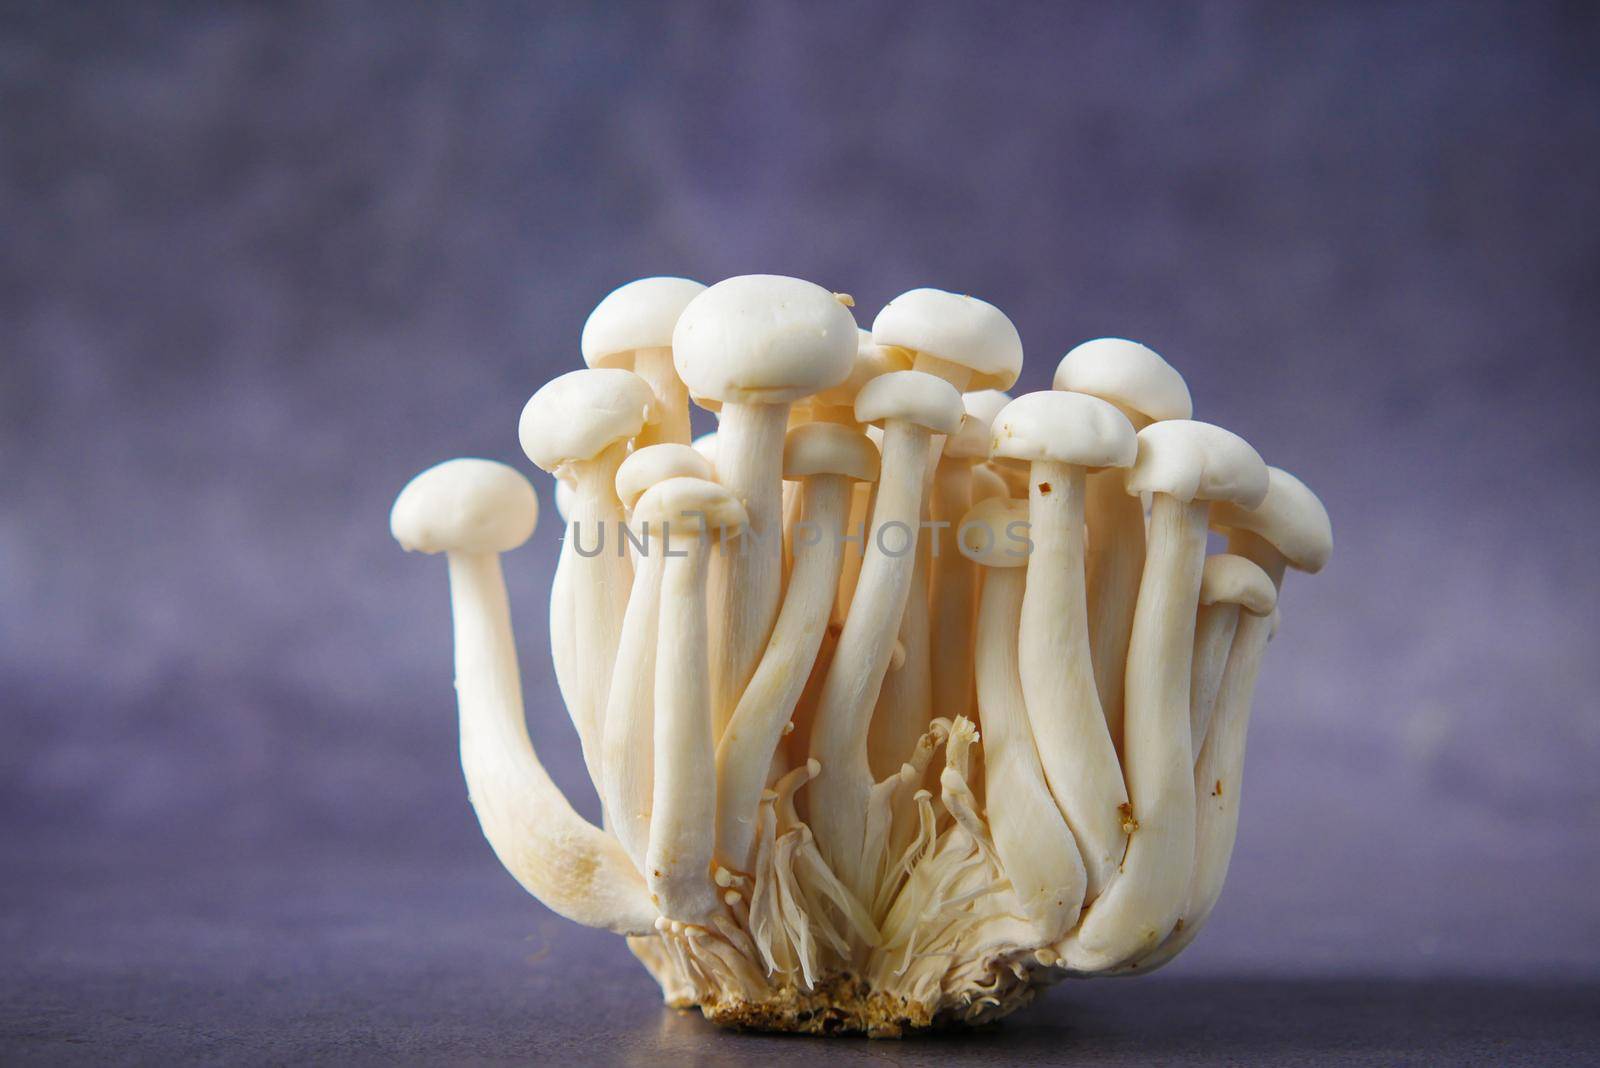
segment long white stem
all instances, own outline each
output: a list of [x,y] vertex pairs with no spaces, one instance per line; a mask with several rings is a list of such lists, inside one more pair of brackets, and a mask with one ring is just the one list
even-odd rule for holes
[[850,513],[845,532],[845,551],[832,620],[841,625],[846,617],[858,578],[864,554],[867,527],[877,484],[864,482],[855,484],[852,494]]
[[802,531],[808,535],[796,546],[794,570],[776,623],[762,659],[717,746],[717,855],[721,864],[737,871],[750,871],[750,850],[754,837],[761,793],[766,783],[773,755],[805,686],[827,627],[842,559],[843,544],[839,537],[846,519],[853,483],[843,475],[820,475],[807,478],[802,485]]
[[1089,637],[1097,691],[1114,746],[1123,754],[1126,665],[1136,597],[1144,564],[1145,544],[1144,513],[1139,499],[1126,494],[1124,471],[1112,468],[1089,477],[1087,519],[1092,550],[1088,565]]
[[941,461],[935,472],[932,518],[946,525],[929,532],[936,546],[930,589],[932,687],[932,717],[954,720],[957,716],[970,716],[974,694],[973,640],[977,594],[977,566],[960,552],[957,543],[958,525],[972,504],[972,463],[964,459]]
[[707,561],[714,532],[704,537],[674,537],[663,570],[655,681],[654,783],[645,879],[657,907],[668,919],[702,924],[719,908],[719,895],[711,876],[716,818],[715,762],[708,669],[708,631],[706,597]]
[[604,715],[608,704],[611,676],[632,580],[632,562],[623,549],[624,540],[619,536],[625,517],[614,487],[616,471],[626,453],[626,446],[618,443],[590,461],[574,465],[576,496],[563,550],[568,557],[570,583],[577,701],[568,710],[577,723],[586,767],[600,797],[604,797],[602,755]]
[[653,733],[656,648],[664,555],[660,529],[640,535],[650,538],[648,550],[639,557],[623,624],[604,723],[603,754],[606,812],[610,827],[642,874],[645,869],[653,788]]
[[454,627],[456,688],[460,715],[461,759],[471,801],[485,835],[501,862],[522,886],[557,913],[581,923],[627,934],[651,933],[656,916],[643,882],[616,841],[578,815],[542,768],[528,736],[507,595],[498,557],[492,554],[449,553],[448,558]]
[[1125,757],[1131,808],[1129,846],[1118,877],[1089,910],[1077,931],[1061,953],[1074,970],[1102,971],[1153,949],[1170,933],[1183,907],[1194,860],[1195,801],[1193,786],[1193,756],[1189,736],[1189,688],[1196,613],[1206,544],[1207,502],[1182,502],[1165,493],[1154,495],[1149,539],[1134,621],[1126,679]]
[[689,443],[691,436],[687,389],[674,368],[672,348],[641,349],[635,352],[633,371],[649,385],[656,399],[655,421],[646,425],[638,436],[636,447],[665,443]]
[[1021,609],[1020,674],[1029,717],[1051,792],[1077,841],[1088,877],[1087,898],[1093,901],[1113,879],[1126,850],[1125,807],[1128,797],[1121,766],[1099,703],[1093,675],[1086,608],[1084,541],[1085,471],[1082,467],[1040,460],[1031,465],[1029,514],[1032,549],[1027,565],[1027,581]]
[[[894,774],[907,760],[930,722],[933,695],[928,592],[931,569],[930,531],[919,531],[912,577],[898,636],[904,659],[886,673],[870,720],[868,743],[869,766],[874,777],[880,780]],[[970,645],[963,658],[970,658]]]
[[915,563],[915,541],[931,435],[925,427],[899,420],[890,422],[884,433],[881,470],[862,566],[846,620],[820,696],[812,732],[811,751],[822,770],[811,786],[810,823],[824,856],[847,887],[863,900],[871,900],[861,856],[868,798],[873,784],[867,749],[870,718],[889,663],[912,580]]
[[1041,942],[1052,942],[1064,936],[1077,921],[1086,891],[1086,871],[1073,835],[1047,789],[1018,672],[1019,627],[1024,634],[1024,571],[1020,568],[988,568],[984,577],[977,629],[976,678],[987,786],[987,816],[995,848],[1023,913],[1033,925]]
[[[572,545],[570,528],[561,545],[552,581],[549,611],[549,630],[552,658],[558,689],[581,743],[588,714],[580,703],[584,699],[579,689],[574,616],[574,592],[572,588]],[[597,769],[589,768],[591,777]]]
[[718,431],[717,475],[720,482],[744,505],[750,525],[734,544],[724,546],[713,559],[710,576],[712,706],[715,736],[720,737],[767,644],[778,611],[782,580],[782,453],[789,405],[724,404]]
[[1225,603],[1201,605],[1198,613],[1191,679],[1190,733],[1192,746],[1198,756],[1202,751],[1241,614],[1240,605]]

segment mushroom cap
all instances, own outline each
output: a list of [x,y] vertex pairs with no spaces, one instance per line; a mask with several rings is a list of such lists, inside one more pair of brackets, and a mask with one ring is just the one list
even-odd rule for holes
[[905,420],[939,433],[952,435],[958,432],[964,414],[960,393],[948,382],[932,374],[909,370],[885,373],[865,384],[856,398],[855,413],[857,422],[878,425],[890,420]]
[[1054,389],[1089,394],[1113,403],[1125,410],[1152,422],[1191,418],[1193,413],[1192,399],[1182,376],[1158,354],[1140,343],[1120,338],[1101,338],[1084,342],[1067,353],[1058,365],[1053,381]]
[[904,350],[884,347],[874,343],[872,332],[857,329],[858,347],[850,373],[844,380],[835,385],[818,391],[811,399],[811,404],[838,407],[852,407],[862,386],[880,375],[894,371],[909,369],[912,361]]
[[956,433],[947,437],[941,458],[978,461],[987,459],[990,453],[990,439],[988,422],[970,413],[963,415]]
[[559,517],[564,524],[568,521],[575,503],[576,489],[572,482],[566,479],[555,479],[554,497],[555,505]]
[[1017,567],[1026,565],[1031,545],[1026,533],[1028,526],[1028,502],[1014,498],[990,497],[975,504],[962,518],[957,527],[957,546],[962,554],[980,566],[991,567]]
[[772,275],[749,275],[728,279],[710,287],[691,300],[678,320],[672,339],[675,368],[693,396],[728,403],[770,404],[789,403],[840,383],[850,375],[857,352],[857,328],[851,313],[827,289],[799,279]]
[[465,458],[448,460],[418,474],[400,492],[391,510],[390,529],[403,549],[431,554],[439,552],[502,553],[520,546],[534,533],[538,515],[538,501],[533,487],[523,474],[503,463],[483,459]]
[[973,389],[1007,389],[1016,380],[1023,362],[1023,349],[1017,330],[1009,318],[995,306],[974,297],[921,287],[894,298],[878,314],[871,329],[875,343],[923,353],[972,370]]
[[690,445],[711,463],[715,466],[717,439],[717,432],[713,431],[694,438]]
[[657,483],[642,494],[635,504],[632,518],[635,523],[666,524],[669,531],[698,535],[710,530],[733,536],[744,529],[748,522],[746,509],[729,490],[714,481],[692,477],[673,477]]
[[1227,505],[1214,507],[1211,520],[1213,526],[1251,531],[1273,545],[1295,569],[1310,573],[1319,572],[1330,558],[1332,547],[1331,519],[1320,499],[1296,477],[1279,468],[1268,467],[1268,488],[1264,500],[1254,508]]
[[992,454],[998,456],[1023,461],[1052,461],[1089,468],[1129,467],[1138,453],[1137,439],[1131,423],[1115,405],[1088,394],[1050,390],[1026,394],[1010,402],[997,416],[992,427]]
[[1206,605],[1221,603],[1238,605],[1244,610],[1259,616],[1270,614],[1276,606],[1277,590],[1271,579],[1263,569],[1245,557],[1226,553],[1207,556],[1203,568],[1199,604]]
[[536,392],[523,409],[519,423],[519,440],[528,458],[539,468],[557,474],[568,464],[592,459],[609,446],[636,437],[650,416],[654,398],[648,384],[633,372],[614,368],[579,369],[557,377]]
[[972,470],[972,499],[976,502],[992,497],[1010,497],[1010,489],[1004,478],[994,469],[987,464],[976,464]]
[[1127,492],[1134,495],[1146,492],[1167,494],[1183,501],[1232,501],[1248,508],[1259,504],[1267,492],[1268,478],[1266,465],[1254,448],[1238,435],[1212,424],[1190,420],[1167,420],[1147,426],[1137,434],[1138,455],[1126,479]]
[[714,478],[711,462],[689,445],[673,443],[662,443],[638,449],[629,455],[618,468],[615,480],[616,491],[625,508],[631,510],[641,495],[652,486],[669,478],[686,477],[705,479]]
[[968,414],[978,418],[986,425],[991,425],[998,414],[1013,399],[1010,394],[998,389],[984,389],[965,392],[963,396],[963,408]]
[[785,441],[783,462],[785,479],[794,480],[816,475],[839,475],[866,482],[876,481],[879,473],[880,456],[877,446],[863,433],[845,425],[825,423],[805,423],[789,431]]
[[690,279],[671,277],[651,277],[630,282],[615,289],[596,306],[584,325],[581,340],[582,355],[587,366],[631,369],[635,352],[641,349],[671,348],[675,325],[687,304],[707,287]]

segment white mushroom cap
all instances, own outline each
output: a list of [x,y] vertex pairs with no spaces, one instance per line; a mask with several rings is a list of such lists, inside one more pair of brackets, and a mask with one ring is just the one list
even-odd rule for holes
[[1009,318],[995,306],[976,298],[923,287],[900,295],[883,308],[875,319],[872,332],[875,343],[920,352],[969,369],[973,372],[972,386],[977,389],[1007,389],[1016,379],[1023,363],[1023,349],[1017,330]]
[[714,465],[716,458],[717,432],[713,431],[694,438],[690,445],[693,448]]
[[532,396],[520,415],[519,436],[523,450],[538,468],[557,474],[568,464],[592,459],[609,446],[636,436],[648,421],[654,397],[647,382],[631,372],[612,368],[574,370],[549,382]]
[[618,496],[625,508],[631,510],[641,495],[652,486],[669,478],[682,477],[710,479],[714,476],[711,462],[689,445],[670,443],[664,443],[638,449],[629,455],[618,468],[615,483]]
[[526,477],[515,469],[495,461],[467,458],[445,461],[420,473],[401,490],[391,511],[390,530],[403,549],[431,554],[439,552],[502,553],[520,546],[533,534],[538,517],[537,495]]
[[1271,613],[1276,606],[1277,588],[1263,569],[1245,557],[1232,554],[1217,554],[1206,557],[1198,603],[1203,605],[1218,604],[1235,604],[1254,615],[1262,616]]
[[663,349],[672,346],[673,331],[682,312],[691,300],[707,287],[690,279],[671,277],[653,277],[633,281],[613,290],[595,308],[584,325],[581,341],[582,354],[587,366],[632,368],[633,352],[642,349]]
[[963,393],[963,403],[966,413],[979,419],[986,425],[991,425],[998,414],[1013,398],[1009,393],[996,389],[983,389]]
[[1140,343],[1118,338],[1101,338],[1082,343],[1067,353],[1059,363],[1053,381],[1054,389],[1089,394],[1114,403],[1126,411],[1152,421],[1190,419],[1193,413],[1192,399],[1182,376],[1158,354]]
[[1030,544],[1027,540],[1029,502],[1013,498],[991,497],[977,503],[962,518],[957,528],[957,545],[962,554],[980,566],[1006,568],[1025,566],[1028,561]]
[[1212,524],[1218,527],[1251,531],[1273,545],[1296,570],[1312,573],[1320,571],[1331,555],[1332,543],[1331,521],[1325,508],[1317,496],[1296,477],[1278,468],[1268,467],[1268,490],[1263,501],[1252,510],[1247,506],[1221,506],[1213,509]]
[[997,416],[992,427],[992,454],[1001,457],[1026,461],[1051,461],[1089,468],[1127,467],[1133,464],[1139,448],[1132,424],[1115,405],[1088,394],[1057,391],[1043,391],[1023,395],[1009,403]]
[[960,393],[947,382],[933,375],[916,371],[897,371],[878,376],[867,383],[856,398],[855,413],[858,422],[879,425],[888,420],[905,420],[939,433],[952,435],[958,432],[964,414]]
[[680,316],[672,340],[676,370],[693,396],[728,403],[789,403],[840,383],[850,375],[857,352],[856,323],[848,310],[827,290],[803,280],[773,275],[748,275],[716,283],[691,301]]
[[743,505],[723,486],[710,480],[688,477],[675,477],[658,483],[643,493],[634,505],[633,518],[636,523],[669,524],[674,533],[699,534],[709,530],[719,532],[732,538],[748,524],[748,517]]
[[818,391],[811,401],[816,404],[838,407],[852,406],[862,386],[882,374],[910,368],[911,362],[904,350],[880,346],[873,341],[873,335],[868,331],[858,329],[858,347],[852,368],[847,378],[835,385]]
[[990,441],[989,424],[984,420],[969,413],[963,416],[957,432],[946,439],[942,456],[955,459],[984,460],[990,455]]
[[1266,465],[1254,448],[1238,435],[1212,424],[1189,420],[1171,420],[1152,424],[1137,433],[1138,455],[1126,479],[1127,492],[1134,495],[1146,492],[1166,494],[1183,501],[1231,501],[1252,508],[1266,496],[1268,481]]
[[786,437],[784,449],[784,477],[791,481],[814,475],[842,475],[858,481],[875,482],[879,473],[880,456],[877,446],[864,434],[848,426],[825,423],[807,423],[790,430]]

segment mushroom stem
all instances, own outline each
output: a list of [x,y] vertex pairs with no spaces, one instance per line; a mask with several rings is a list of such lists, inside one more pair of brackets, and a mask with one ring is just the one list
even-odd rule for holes
[[[893,661],[883,680],[869,725],[868,746],[869,767],[877,780],[893,775],[909,757],[931,718],[933,694],[928,593],[931,564],[930,531],[919,531],[910,586],[897,637],[904,657],[897,665]],[[970,645],[962,651],[962,659],[970,662]]]
[[614,487],[617,468],[626,455],[626,444],[619,443],[609,446],[591,461],[572,464],[576,480],[576,501],[561,552],[569,557],[575,656],[577,700],[569,704],[569,711],[579,732],[585,765],[598,792],[605,790],[601,758],[611,677],[632,580],[632,564],[627,554],[619,551],[624,514]]
[[1183,905],[1194,860],[1195,806],[1192,751],[1189,736],[1189,688],[1196,612],[1206,545],[1208,501],[1185,502],[1165,492],[1153,495],[1150,531],[1134,618],[1126,680],[1125,759],[1130,801],[1130,840],[1120,874],[1090,910],[1063,954],[1075,970],[1105,970],[1153,948],[1170,933]]
[[1261,567],[1271,580],[1275,588],[1281,590],[1288,562],[1286,556],[1263,537],[1253,531],[1240,529],[1229,530],[1227,550],[1230,554],[1242,556]]
[[497,554],[449,552],[448,559],[454,626],[456,687],[460,714],[461,756],[470,799],[484,833],[501,862],[523,887],[558,914],[581,923],[627,934],[651,933],[656,916],[639,876],[616,840],[579,817],[540,764],[527,732],[508,600]]
[[865,547],[867,524],[872,510],[875,493],[875,484],[859,483],[853,487],[849,517],[844,534],[845,547],[832,621],[841,625],[846,617],[859,575]]
[[1090,649],[1099,701],[1113,743],[1120,755],[1124,750],[1125,670],[1145,551],[1145,521],[1141,500],[1125,491],[1125,471],[1111,468],[1088,477],[1087,519],[1092,550],[1088,558],[1087,591]]
[[737,546],[722,546],[710,571],[711,653],[712,702],[715,738],[721,736],[766,646],[778,611],[782,580],[782,459],[789,404],[724,403],[718,433],[717,479],[745,506],[750,524]]
[[797,546],[793,573],[767,648],[717,745],[717,855],[722,865],[738,871],[750,871],[750,850],[754,837],[759,804],[773,755],[806,685],[828,623],[844,548],[840,537],[852,496],[853,480],[841,475],[819,475],[805,479],[801,491],[802,522],[819,533],[816,542]]
[[1086,611],[1084,524],[1086,473],[1081,465],[1039,459],[1031,464],[1029,517],[1032,551],[1027,562],[1026,592],[1022,599],[1019,666],[1027,711],[1051,793],[1076,838],[1087,875],[1087,898],[1092,901],[1111,883],[1126,850],[1128,837],[1122,807],[1129,801],[1122,772],[1095,689]]
[[1077,921],[1086,891],[1086,871],[1073,835],[1047,789],[1019,675],[1019,624],[1025,604],[1023,568],[986,568],[977,624],[976,683],[983,728],[983,749],[987,788],[987,817],[996,852],[1021,909],[1044,943],[1063,937]]
[[1197,618],[1191,680],[1190,732],[1192,746],[1198,758],[1202,750],[1241,616],[1241,606],[1231,603],[1214,603],[1200,606]]
[[646,525],[643,536],[649,548],[638,559],[619,642],[603,730],[604,802],[609,826],[641,873],[645,870],[653,787],[653,733],[656,650],[664,558],[659,538],[662,532]]
[[632,371],[648,384],[655,397],[654,421],[646,424],[639,435],[636,443],[638,447],[664,443],[688,443],[691,439],[687,388],[678,376],[674,366],[672,350],[670,346],[636,350]]
[[972,465],[970,460],[947,460],[939,463],[935,470],[932,509],[933,520],[944,524],[929,532],[935,545],[930,586],[932,717],[951,719],[971,715],[974,692],[973,633],[977,595],[977,567],[959,551],[957,540],[961,520],[972,504]]

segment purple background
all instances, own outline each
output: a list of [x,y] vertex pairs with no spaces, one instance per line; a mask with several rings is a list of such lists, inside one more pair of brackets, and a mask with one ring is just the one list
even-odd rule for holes
[[[535,1047],[471,1045],[489,1035],[584,1045],[587,1025],[645,1057],[728,1046],[653,1004],[653,987],[615,939],[576,931],[521,894],[479,838],[456,763],[444,565],[399,552],[385,530],[392,496],[416,470],[458,454],[518,463],[515,416],[538,384],[575,365],[584,316],[613,285],[646,274],[792,273],[855,295],[863,323],[896,292],[929,284],[985,296],[1013,316],[1030,356],[1018,391],[1046,387],[1057,358],[1076,341],[1111,332],[1145,339],[1186,374],[1201,417],[1235,429],[1322,494],[1336,526],[1334,561],[1320,577],[1292,576],[1257,701],[1239,849],[1212,927],[1163,979],[1059,990],[1013,1030],[1034,1035],[1076,1004],[1098,1007],[1114,1055],[1122,1006],[1223,990],[1221,1013],[1274,996],[1332,1007],[1358,977],[1394,1005],[1448,976],[1463,1003],[1508,1004],[1479,983],[1600,980],[1600,642],[1600,469],[1600,19],[1588,4],[822,5],[92,6],[9,3],[0,8],[0,953],[0,1041],[17,1057],[135,1058],[174,1046],[220,1058],[273,1056],[525,1056]],[[544,475],[545,524],[508,562],[534,735],[547,765],[587,811],[595,811],[550,674],[544,608],[558,534]],[[1288,1056],[1257,1018],[1239,1055]],[[556,990],[568,1008],[542,1012],[538,989]]]

